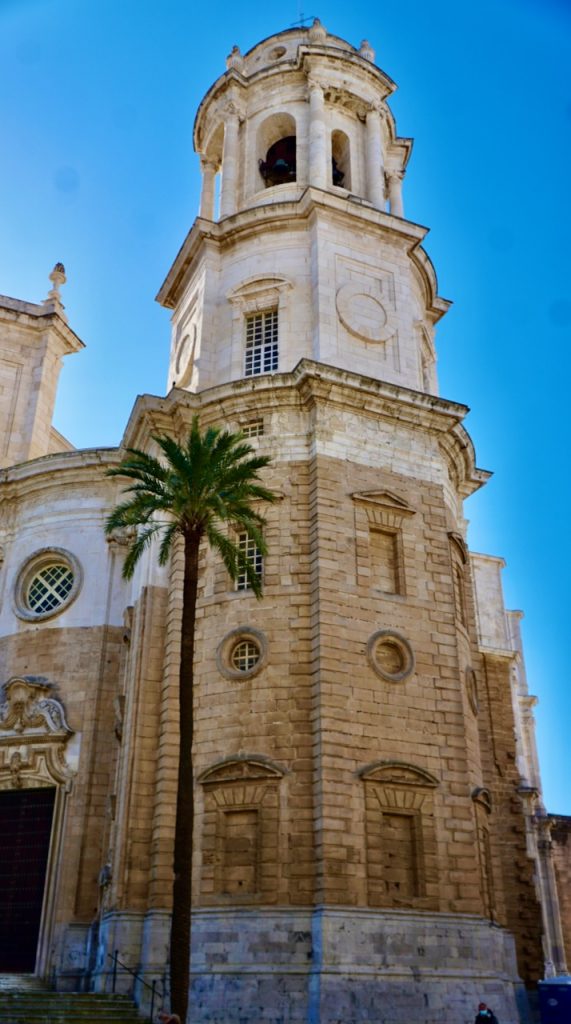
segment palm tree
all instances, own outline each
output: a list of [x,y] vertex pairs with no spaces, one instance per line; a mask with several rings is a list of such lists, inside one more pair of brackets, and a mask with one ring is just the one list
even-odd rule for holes
[[106,523],[106,533],[125,527],[136,527],[136,533],[125,559],[122,576],[129,579],[143,553],[155,539],[159,539],[158,564],[166,565],[176,538],[181,536],[184,553],[184,573],[179,684],[180,716],[179,770],[175,827],[173,901],[170,953],[171,1002],[173,1011],[185,1022],[188,1008],[191,935],[192,849],[194,807],[193,744],[193,679],[196,607],[199,573],[199,552],[203,540],[219,553],[232,580],[244,573],[256,597],[261,597],[261,581],[246,553],[228,537],[228,526],[236,526],[247,533],[263,556],[267,551],[262,532],[265,520],[252,506],[252,502],[274,502],[278,496],[259,483],[259,471],[269,463],[269,457],[257,455],[241,434],[210,427],[202,435],[195,415],[186,443],[180,445],[166,434],[153,437],[164,458],[158,459],[139,449],[127,449],[127,455],[118,467],[109,470],[109,475],[124,477],[133,481],[125,490],[131,496],[113,510]]

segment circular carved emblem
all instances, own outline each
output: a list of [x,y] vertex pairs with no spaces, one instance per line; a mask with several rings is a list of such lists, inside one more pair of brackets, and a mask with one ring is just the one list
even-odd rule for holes
[[379,630],[370,637],[367,646],[367,657],[372,668],[381,678],[391,682],[399,682],[409,677],[413,672],[415,663],[414,654],[410,644],[406,638],[391,630]]
[[389,317],[382,303],[378,284],[362,282],[345,284],[337,291],[336,302],[337,312],[342,323],[351,334],[367,342],[380,343],[387,342],[394,332],[389,323]]
[[196,343],[197,329],[195,324],[191,324],[188,330],[178,344],[176,352],[175,366],[176,382],[177,386],[182,387],[188,383],[190,378],[194,362],[194,351]]

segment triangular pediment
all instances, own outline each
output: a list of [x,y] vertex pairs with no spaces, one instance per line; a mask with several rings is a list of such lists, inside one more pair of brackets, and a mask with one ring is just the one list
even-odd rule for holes
[[387,490],[369,490],[371,491],[354,492],[352,495],[353,500],[357,502],[397,512],[403,515],[411,515],[415,514],[415,509],[403,498]]

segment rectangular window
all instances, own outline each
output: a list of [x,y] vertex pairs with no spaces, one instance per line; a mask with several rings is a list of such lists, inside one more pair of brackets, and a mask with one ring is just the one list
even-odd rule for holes
[[[246,556],[258,577],[261,578],[263,569],[263,557],[256,544],[250,537],[247,532],[241,532],[237,538],[237,545],[242,553]],[[239,573],[236,582],[236,590],[245,590],[249,588],[249,584],[246,572],[244,571]]]
[[399,552],[399,537],[397,532],[378,529],[369,529],[369,545],[371,572],[371,582],[374,587],[388,594],[398,594],[403,592],[400,567]]
[[382,821],[382,871],[387,895],[398,898],[410,898],[418,895],[416,843],[416,816],[399,813],[388,813],[383,810]]
[[259,836],[258,812],[254,809],[242,809],[234,811],[224,811],[223,867],[222,874],[222,891],[226,894],[253,894],[258,890],[257,875]]
[[247,316],[246,323],[245,377],[272,372],[278,370],[278,309],[268,311]]
[[244,424],[241,429],[242,434],[246,437],[257,437],[264,434],[264,423],[263,419],[256,419]]

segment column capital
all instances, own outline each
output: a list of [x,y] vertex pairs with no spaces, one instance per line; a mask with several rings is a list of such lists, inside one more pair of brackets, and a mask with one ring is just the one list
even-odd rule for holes
[[200,158],[200,166],[203,173],[210,171],[214,173],[218,170],[219,163],[205,156],[201,155]]
[[380,101],[373,101],[367,105],[366,110],[366,117],[373,114],[378,114],[381,120],[381,121],[385,121],[387,117],[387,111],[385,105]]
[[388,184],[396,183],[401,182],[404,180],[405,173],[404,169],[386,169],[386,176]]
[[244,120],[244,112],[242,108],[235,100],[231,99],[224,106],[222,111],[223,113],[225,122],[232,120],[233,118],[237,118],[240,123]]
[[320,81],[311,74],[309,74],[307,79],[308,83],[308,87],[310,92],[317,90],[321,93],[323,93],[324,86]]

